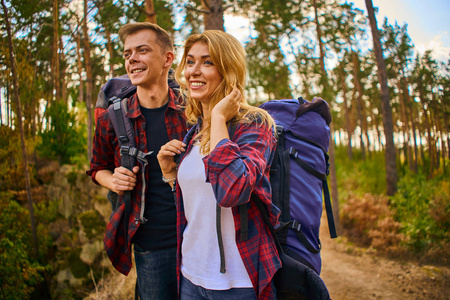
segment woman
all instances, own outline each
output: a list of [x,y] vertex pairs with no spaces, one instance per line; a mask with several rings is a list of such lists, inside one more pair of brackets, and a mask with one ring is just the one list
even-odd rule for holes
[[[269,169],[276,141],[274,135],[272,118],[264,110],[250,106],[246,101],[243,93],[246,78],[245,51],[237,39],[222,31],[212,30],[190,36],[186,42],[182,60],[176,72],[176,78],[187,97],[186,115],[190,123],[194,124],[190,132],[194,136],[187,145],[175,139],[162,147],[157,155],[165,181],[172,185],[176,182],[177,208],[178,260],[179,291],[181,299],[275,299],[275,289],[272,283],[273,276],[281,265],[274,241],[255,204],[250,199],[252,194],[258,197],[267,206],[272,224],[276,225],[280,211],[272,205],[269,180]],[[243,203],[248,207],[248,239],[241,237],[240,207]],[[186,151],[177,168],[174,156]],[[217,205],[220,226],[216,227]]]

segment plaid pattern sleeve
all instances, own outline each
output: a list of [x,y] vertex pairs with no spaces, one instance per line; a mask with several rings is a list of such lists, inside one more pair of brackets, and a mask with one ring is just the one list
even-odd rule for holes
[[[137,220],[139,219],[140,207],[140,201],[142,193],[142,181],[141,176],[137,176],[137,182],[135,188],[132,193],[130,218],[124,221],[124,203],[120,197],[121,204],[112,214],[106,228],[104,239],[104,244],[106,252],[114,267],[120,272],[126,276],[129,272],[132,265],[131,252],[131,241],[140,224]],[[120,158],[119,147],[116,135],[107,112],[99,117],[94,138],[93,154],[93,158],[91,162],[91,169],[86,173],[91,176],[95,183],[95,173],[102,169],[107,169],[114,170],[115,166],[120,166]],[[186,132],[186,124],[184,114],[172,90],[169,88],[169,103],[168,108],[165,114],[165,121],[169,139],[177,139],[182,140]],[[126,116],[132,119],[137,147],[143,152],[147,152],[147,138],[145,128],[145,120],[141,113],[137,97],[135,93],[128,101],[128,111]],[[124,227],[124,222],[128,222],[128,240],[125,240]],[[146,180],[148,180],[148,172],[146,172]]]
[[90,164],[90,169],[86,172],[92,179],[97,185],[98,183],[95,179],[96,173],[101,170],[109,170],[113,171],[116,165],[119,165],[119,157],[116,152],[118,145],[117,139],[110,119],[106,110],[98,118],[95,130],[93,141],[92,158]]

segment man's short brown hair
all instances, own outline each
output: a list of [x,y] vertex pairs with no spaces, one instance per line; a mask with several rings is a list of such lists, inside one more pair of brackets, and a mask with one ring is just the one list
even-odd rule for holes
[[157,43],[160,45],[162,53],[169,51],[173,51],[173,41],[168,32],[156,24],[147,22],[137,22],[135,23],[129,23],[122,26],[119,30],[118,34],[121,41],[125,43],[126,38],[130,35],[142,30],[151,30],[156,33]]

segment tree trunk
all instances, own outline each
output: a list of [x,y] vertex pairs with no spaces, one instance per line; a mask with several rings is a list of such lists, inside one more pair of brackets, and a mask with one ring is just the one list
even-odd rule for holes
[[[432,137],[432,132],[431,123],[429,115],[430,108],[427,104],[425,98],[425,93],[424,88],[421,82],[420,82],[418,86],[419,97],[423,114],[423,116],[424,124],[427,135],[427,140],[428,150],[430,158],[429,173],[429,178],[431,178],[434,171],[435,161],[435,152],[434,141]],[[425,160],[422,161],[425,162]]]
[[25,142],[24,131],[23,127],[21,106],[20,102],[18,81],[15,63],[15,59],[12,40],[12,35],[10,21],[9,23],[8,9],[4,1],[5,0],[1,0],[4,16],[4,20],[7,33],[8,44],[10,61],[10,69],[12,76],[14,91],[14,96],[16,104],[17,124],[20,132],[21,148],[23,163],[24,172],[26,184],[28,207],[30,215],[30,219],[33,243],[34,253],[36,259],[38,256],[38,242],[36,226],[33,203],[31,192],[31,186],[27,155]]
[[347,94],[347,86],[345,82],[345,73],[343,69],[343,67],[341,67],[340,69],[339,67],[340,77],[340,81],[343,97],[343,103],[344,107],[346,131],[347,131],[348,138],[347,153],[349,160],[353,160],[352,143],[352,137],[351,118],[352,118],[349,105],[348,103]]
[[[442,108],[443,114],[444,120],[443,118],[444,124],[443,129],[444,133],[443,136],[446,136],[447,142],[447,155],[444,157],[443,155],[444,165],[444,170],[445,172],[446,161],[445,157],[450,159],[450,125],[448,116],[449,114],[448,109],[446,103],[446,97],[448,97],[448,93],[447,96],[445,90],[442,99]],[[441,143],[445,144],[444,138]]]
[[76,36],[77,46],[77,72],[79,76],[79,102],[82,103],[84,102],[84,86],[82,78],[83,78],[82,73],[83,73],[82,58],[81,50],[82,48],[81,34],[77,34]]
[[410,124],[408,127],[410,131],[410,136],[412,135],[413,142],[413,146],[409,146],[413,148],[410,152],[411,160],[410,170],[417,174],[418,170],[418,151],[416,129],[414,103],[409,92],[409,84],[408,79],[405,75],[404,69],[402,66],[402,72],[403,90],[405,93],[405,105],[406,115],[409,116]]
[[357,53],[353,51],[352,53],[353,71],[354,84],[358,95],[356,103],[357,103],[357,110],[359,122],[360,130],[360,141],[361,145],[362,157],[365,162],[366,158],[366,152],[364,138],[364,131],[365,127],[364,122],[365,115],[363,111],[364,110],[363,106],[362,99],[363,92],[362,87],[358,73],[359,67],[359,60],[357,56]]
[[111,38],[111,34],[107,26],[105,26],[105,34],[107,42],[107,47],[109,55],[109,74],[110,78],[113,78],[114,76],[114,70],[113,59],[114,53]]
[[383,125],[386,142],[385,161],[386,167],[387,195],[389,196],[394,195],[397,189],[397,179],[398,181],[396,165],[396,152],[393,137],[393,130],[392,109],[390,103],[389,88],[387,84],[387,73],[380,40],[378,29],[373,7],[372,0],[365,0],[371,28],[374,47],[377,63],[379,80],[381,87],[381,102]]
[[445,149],[443,146],[444,144],[442,138],[442,134],[441,136],[443,126],[441,120],[442,120],[440,112],[442,111],[441,104],[440,106],[438,102],[436,93],[432,92],[432,100],[431,104],[432,116],[434,116],[432,119],[433,123],[431,128],[434,128],[434,135],[436,155],[435,164],[435,169],[439,169],[440,167],[440,159],[442,154],[445,153]]
[[204,15],[204,22],[205,30],[214,30],[212,29],[224,31],[224,23],[223,12],[224,14],[222,0],[202,0],[202,9],[204,12],[203,17]]
[[400,108],[400,113],[401,117],[402,127],[401,131],[403,139],[403,145],[402,147],[403,153],[405,160],[405,165],[411,166],[412,161],[410,160],[409,141],[410,143],[409,131],[410,133],[409,127],[409,123],[406,111],[405,97],[406,91],[403,90],[402,85],[402,79],[400,73],[399,76],[401,78],[397,78],[396,82],[397,88],[399,92]]
[[319,49],[320,57],[319,62],[322,74],[321,79],[323,87],[325,92],[327,92],[328,86],[327,73],[325,67],[325,60],[324,62],[325,56],[323,47],[323,43],[321,38],[322,36],[318,15],[318,11],[317,4],[316,0],[313,0],[313,4],[315,17],[316,29],[317,37],[319,45]]
[[59,83],[60,78],[59,73],[60,69],[59,62],[59,57],[58,53],[59,47],[59,7],[58,0],[53,0],[53,43],[52,48],[53,52],[52,59],[53,64],[52,65],[53,87],[55,94],[55,101],[59,101],[61,97],[60,92],[60,81]]
[[330,126],[331,138],[329,150],[330,162],[330,180],[331,192],[332,202],[333,214],[336,228],[338,235],[340,232],[340,222],[339,205],[337,183],[336,169],[334,161],[335,157],[335,133],[333,124],[331,122]]
[[87,1],[89,0],[84,0],[84,7],[83,30],[84,52],[85,65],[86,75],[86,105],[88,117],[87,124],[88,129],[87,140],[88,138],[87,151],[88,161],[90,162],[92,158],[93,134],[92,136],[93,128],[93,116],[92,112],[93,108],[92,103],[93,81],[92,74],[90,54],[90,45],[87,26]]
[[[67,95],[68,95],[66,80],[66,70],[64,67],[60,69],[60,73],[61,75],[60,82],[61,98],[63,102],[67,105],[68,103],[68,99]],[[60,62],[61,60],[64,64],[66,62],[65,55],[64,57],[62,38],[63,37],[59,36],[60,54]]]
[[153,0],[145,0],[146,8],[146,21],[152,23],[156,24],[157,23],[156,14],[154,6]]
[[409,104],[409,109],[411,116],[411,128],[413,137],[414,151],[413,169],[414,173],[417,173],[418,171],[418,156],[419,158],[418,150],[417,137],[417,133],[416,124],[414,116],[415,115],[414,112],[415,111],[413,105],[414,105],[411,101]]

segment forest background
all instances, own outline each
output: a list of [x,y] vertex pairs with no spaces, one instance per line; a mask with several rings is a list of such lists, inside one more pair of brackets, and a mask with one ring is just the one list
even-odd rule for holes
[[103,189],[95,186],[85,174],[91,154],[94,127],[93,110],[99,89],[108,79],[125,73],[117,31],[123,23],[146,20],[159,24],[172,34],[178,49],[189,34],[209,29],[224,29],[224,17],[245,18],[252,33],[245,43],[249,72],[247,96],[252,104],[257,105],[267,100],[303,96],[306,100],[318,96],[327,100],[333,112],[330,181],[335,216],[342,242],[352,243],[393,259],[410,259],[423,263],[449,267],[450,185],[449,175],[450,141],[450,61],[435,57],[432,51],[417,52],[409,35],[407,25],[391,24],[387,19],[375,21],[372,0],[366,0],[367,11],[356,8],[353,3],[336,0],[296,0],[292,1],[270,0],[152,0],[1,0],[0,83],[0,299],[83,299],[112,270],[103,250],[102,237],[111,210]]

